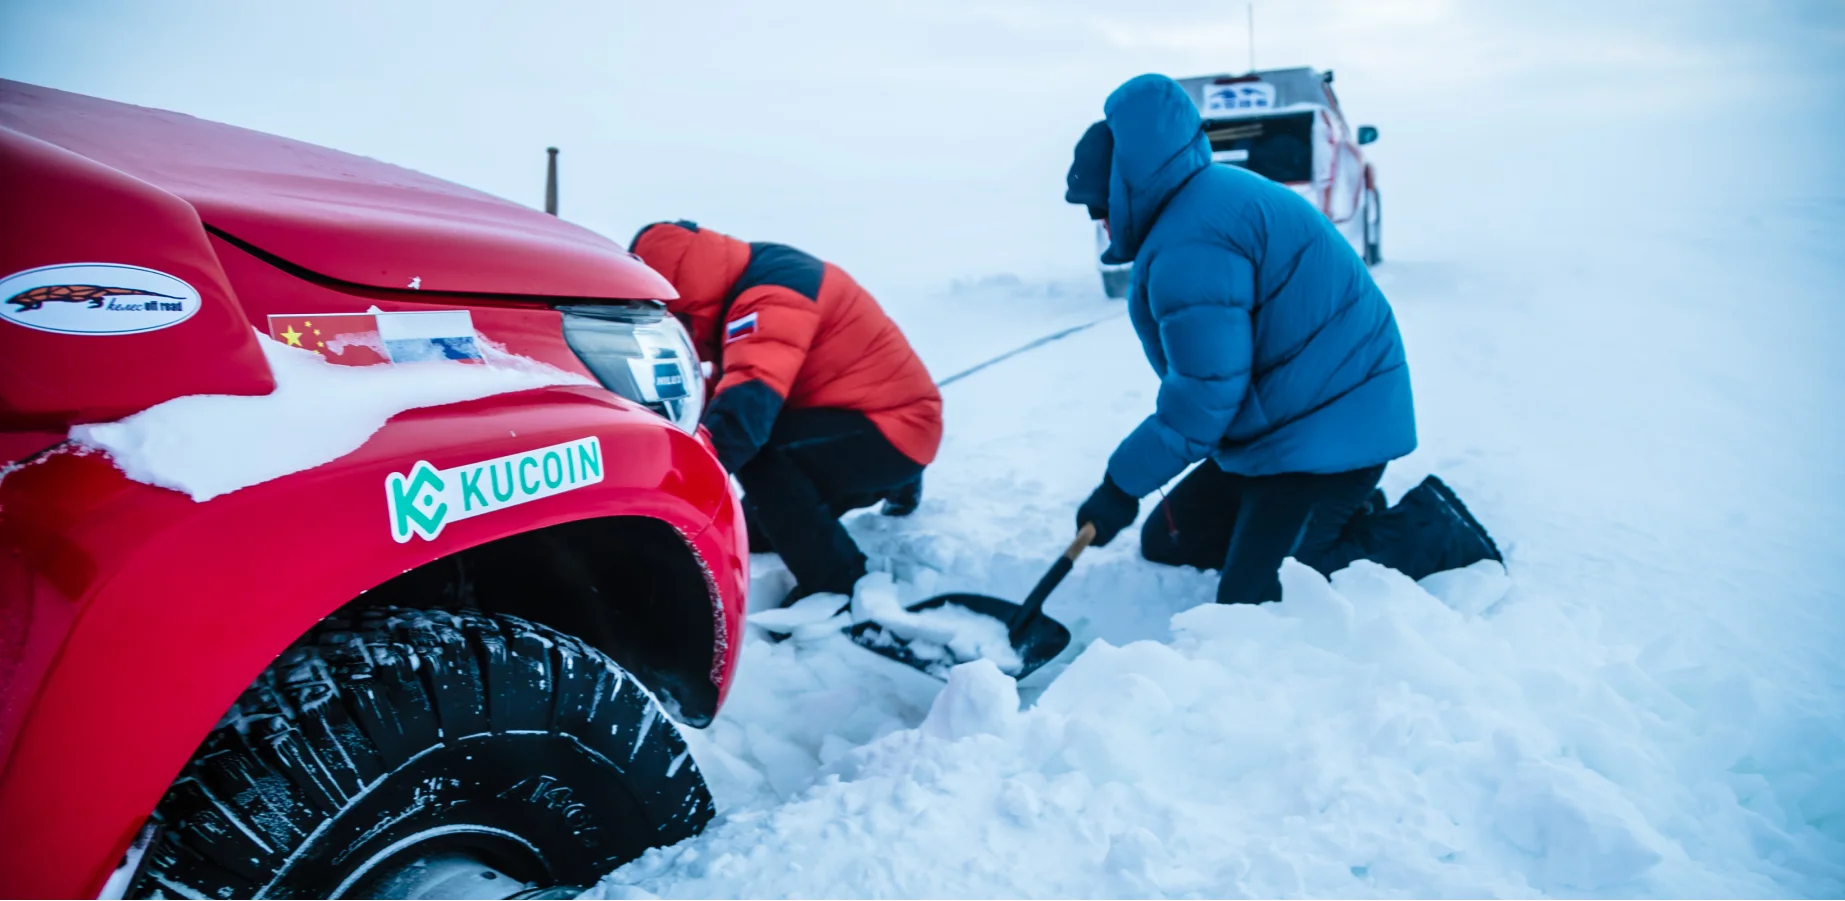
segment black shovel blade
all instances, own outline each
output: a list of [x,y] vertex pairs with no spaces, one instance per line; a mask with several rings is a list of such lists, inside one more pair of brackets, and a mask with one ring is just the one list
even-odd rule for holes
[[[868,621],[853,625],[847,630],[853,641],[869,650],[941,679],[945,679],[950,668],[967,660],[957,659],[944,648],[940,657],[920,656],[912,651],[907,640],[886,631],[878,623]],[[1069,645],[1072,636],[1064,624],[1041,614],[1034,618],[1021,635],[1016,636],[1013,645],[1023,664],[1018,672],[1008,674],[1017,679],[1022,679],[1051,661]],[[958,593],[938,596],[916,603],[906,609],[914,612],[953,604],[997,620],[1003,624],[1010,623],[1020,610],[1021,605],[990,596]]]

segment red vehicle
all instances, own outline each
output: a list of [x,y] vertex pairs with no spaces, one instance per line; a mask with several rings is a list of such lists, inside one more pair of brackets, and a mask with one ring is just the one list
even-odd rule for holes
[[[0,176],[9,196],[0,268],[0,572],[0,897],[564,897],[643,850],[695,834],[712,815],[710,798],[673,720],[700,727],[718,710],[736,664],[749,560],[739,504],[696,423],[704,386],[681,329],[658,302],[672,287],[613,242],[553,217],[399,167],[242,129],[22,84],[0,81]],[[435,310],[472,322],[459,347],[478,341],[588,379],[399,413],[356,450],[315,467],[201,501],[128,478],[106,454],[71,452],[72,425],[113,421],[183,395],[268,395],[277,383],[257,333],[302,336],[322,323],[385,322]],[[504,464],[509,500],[458,513],[434,500],[474,495]],[[408,352],[387,334],[377,364]]]

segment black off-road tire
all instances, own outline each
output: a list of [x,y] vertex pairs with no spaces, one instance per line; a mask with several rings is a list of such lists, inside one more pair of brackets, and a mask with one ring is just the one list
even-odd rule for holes
[[1115,270],[1102,270],[1101,275],[1104,292],[1106,296],[1112,299],[1125,299],[1130,291],[1132,270],[1127,268]]
[[1363,211],[1364,249],[1363,259],[1367,266],[1375,266],[1382,262],[1381,247],[1381,202],[1377,188],[1367,188],[1365,206]]
[[156,810],[159,837],[146,856],[128,897],[331,897],[377,893],[377,877],[413,855],[462,852],[517,881],[540,887],[589,886],[604,873],[652,848],[698,834],[714,813],[710,795],[682,739],[652,696],[604,654],[571,637],[511,616],[375,607],[327,619],[269,667],[208,737]]

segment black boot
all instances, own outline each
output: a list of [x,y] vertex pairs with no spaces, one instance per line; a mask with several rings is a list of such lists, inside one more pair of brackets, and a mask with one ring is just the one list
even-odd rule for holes
[[1503,557],[1490,535],[1446,483],[1434,475],[1429,475],[1423,484],[1429,485],[1473,531],[1486,548],[1486,558],[1503,564]]
[[1356,537],[1366,550],[1365,557],[1419,580],[1436,572],[1464,567],[1485,559],[1504,562],[1499,550],[1449,488],[1432,475],[1402,497],[1395,506],[1355,521]]

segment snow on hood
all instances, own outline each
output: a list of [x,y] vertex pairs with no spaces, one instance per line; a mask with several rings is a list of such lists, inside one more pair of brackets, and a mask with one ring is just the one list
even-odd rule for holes
[[327,463],[357,449],[393,416],[404,411],[553,385],[594,384],[590,380],[523,357],[488,348],[486,366],[444,362],[356,367],[333,365],[311,351],[289,347],[258,332],[259,341],[276,380],[276,390],[265,396],[191,395],[170,400],[116,422],[73,427],[69,437],[80,445],[105,451],[129,479],[179,491],[198,502]]

